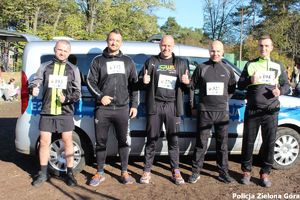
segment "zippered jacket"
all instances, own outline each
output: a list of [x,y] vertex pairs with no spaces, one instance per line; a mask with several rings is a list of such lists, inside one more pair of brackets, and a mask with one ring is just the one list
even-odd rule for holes
[[[33,79],[29,85],[29,94],[32,94],[33,87],[39,86],[40,92],[42,92],[42,108],[40,114],[45,115],[74,115],[74,105],[73,103],[79,100],[81,96],[81,84],[80,73],[78,67],[69,62],[61,62],[55,58],[52,60],[41,64],[41,65],[35,74]],[[53,82],[60,80],[58,79],[51,79],[52,75],[57,76],[61,76],[66,78],[66,85],[65,89],[59,88],[61,87],[51,86]],[[58,97],[61,91],[65,97],[65,102],[61,103]]]
[[[243,70],[238,83],[238,90],[247,90],[246,96],[247,102],[247,107],[251,109],[269,109],[271,110],[275,108],[279,109],[280,104],[278,98],[273,95],[272,91],[277,85],[280,90],[281,95],[287,94],[289,91],[289,85],[288,78],[286,70],[281,63],[276,62],[270,59],[257,58],[248,62],[247,62]],[[251,78],[255,73],[260,74],[260,79],[261,81],[255,84],[251,83]]]
[[[229,109],[228,101],[234,93],[236,86],[236,81],[234,72],[231,67],[221,61],[219,62],[214,62],[211,59],[199,65],[195,70],[192,76],[192,82],[191,86],[192,90],[199,89],[199,111],[228,111]],[[208,90],[213,89],[208,87],[208,86],[212,84],[218,84],[222,86],[222,94],[212,94]],[[219,86],[214,86],[217,87]]]
[[[156,71],[158,68],[161,59],[159,55],[157,55],[149,58],[145,63],[142,69],[139,74],[139,88],[145,90],[146,90],[146,98],[145,96],[146,108],[147,114],[156,114],[157,110],[156,111],[155,91],[156,93],[155,81],[152,81],[156,79],[155,78]],[[184,91],[189,91],[190,85],[186,85],[181,82],[181,77],[185,74],[186,70],[189,70],[189,66],[188,61],[175,56],[174,52],[172,55],[174,65],[176,69],[178,77],[177,80],[175,88],[176,96],[175,102],[176,110],[176,116],[180,116],[184,114],[184,104],[183,99]],[[151,76],[151,80],[149,84],[147,84],[147,85],[143,83],[143,77],[146,69],[148,70],[148,74]]]
[[[139,92],[133,88],[137,81],[137,75],[135,65],[131,58],[125,55],[121,51],[116,55],[109,55],[107,47],[101,55],[96,56],[93,60],[90,67],[87,77],[87,84],[89,89],[92,94],[96,99],[97,105],[103,107],[103,109],[115,109],[124,108],[124,106],[128,106],[130,102],[132,108],[137,108],[139,103]],[[112,102],[108,105],[105,106],[101,104],[101,100],[104,96],[108,96],[113,97]]]

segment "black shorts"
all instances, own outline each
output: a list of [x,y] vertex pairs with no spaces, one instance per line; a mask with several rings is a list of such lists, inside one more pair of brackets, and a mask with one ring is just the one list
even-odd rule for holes
[[39,123],[39,127],[40,131],[44,131],[54,133],[56,132],[59,133],[71,131],[73,131],[75,127],[74,126],[73,116],[55,116],[41,115],[41,117]]

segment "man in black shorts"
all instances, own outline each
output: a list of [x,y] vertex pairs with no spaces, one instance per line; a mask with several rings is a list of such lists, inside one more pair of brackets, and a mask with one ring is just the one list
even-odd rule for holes
[[73,149],[72,132],[74,128],[73,116],[74,114],[74,107],[73,103],[80,99],[81,93],[81,85],[79,69],[67,60],[71,50],[71,46],[68,40],[58,40],[54,48],[55,57],[50,61],[41,64],[32,81],[29,85],[29,92],[34,97],[38,96],[41,88],[42,90],[42,108],[39,126],[40,132],[39,150],[40,168],[41,168],[36,179],[32,183],[33,186],[39,186],[43,183],[48,180],[49,176],[47,167],[50,154],[50,146],[52,133],[62,133],[62,139],[64,143],[67,168],[67,172],[66,181],[69,186],[75,186],[77,183],[73,175]]

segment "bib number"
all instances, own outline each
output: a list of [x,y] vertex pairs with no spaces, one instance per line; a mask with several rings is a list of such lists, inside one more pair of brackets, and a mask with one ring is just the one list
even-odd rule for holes
[[125,69],[124,62],[120,61],[113,61],[111,62],[107,62],[107,74],[125,74]]
[[207,96],[208,95],[223,95],[224,93],[224,83],[222,82],[208,82],[206,85]]
[[58,89],[66,89],[67,87],[67,76],[51,75],[49,75],[49,81],[48,86],[49,88]]
[[263,71],[261,72],[257,72],[258,74],[259,79],[258,82],[261,83],[273,85],[275,85],[275,71]]
[[177,77],[173,76],[171,76],[160,74],[159,77],[158,83],[158,87],[166,89],[175,89],[176,81],[177,81]]

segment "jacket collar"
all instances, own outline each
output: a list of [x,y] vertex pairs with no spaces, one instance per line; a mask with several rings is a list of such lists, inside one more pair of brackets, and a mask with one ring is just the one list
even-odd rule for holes
[[124,54],[120,51],[122,50],[119,50],[119,53],[115,55],[113,55],[109,54],[108,49],[108,47],[106,47],[103,51],[103,56],[108,57],[106,58],[120,57]]

